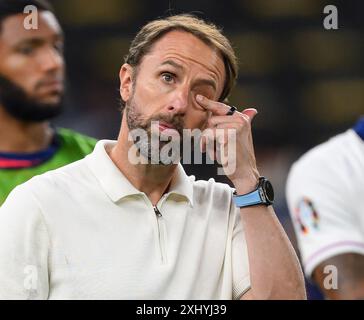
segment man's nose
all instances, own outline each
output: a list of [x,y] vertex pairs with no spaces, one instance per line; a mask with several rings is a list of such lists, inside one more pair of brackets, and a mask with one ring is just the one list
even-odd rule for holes
[[48,72],[57,71],[63,68],[64,64],[64,60],[63,55],[54,48],[44,48],[39,58],[39,64],[42,70],[43,71]]
[[190,97],[190,91],[188,87],[186,86],[187,87],[182,87],[178,89],[173,92],[173,96],[168,107],[168,111],[178,114],[183,114],[185,113],[188,106],[189,101]]

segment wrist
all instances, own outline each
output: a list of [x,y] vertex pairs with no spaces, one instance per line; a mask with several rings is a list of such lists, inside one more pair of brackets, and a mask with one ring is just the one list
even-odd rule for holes
[[244,178],[240,178],[232,180],[232,182],[238,194],[245,194],[253,191],[257,188],[259,181],[259,174],[254,174]]
[[256,186],[252,189],[247,183],[243,184],[237,184],[236,191],[233,196],[233,200],[236,206],[240,208],[262,205],[268,206],[273,204],[274,200],[274,192],[273,187],[269,180],[264,177],[260,177],[258,182]]

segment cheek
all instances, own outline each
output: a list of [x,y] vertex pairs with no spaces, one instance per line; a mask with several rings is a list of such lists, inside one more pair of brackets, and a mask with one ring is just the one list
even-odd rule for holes
[[134,89],[134,100],[138,107],[143,109],[143,113],[153,114],[157,109],[161,108],[164,104],[168,98],[167,91],[163,86],[159,85],[157,81],[144,81],[138,79],[137,85]]
[[36,77],[34,69],[34,63],[28,59],[20,57],[13,57],[3,60],[0,66],[0,73],[19,86],[28,92],[31,92],[33,88],[36,81]]
[[146,80],[142,77],[139,75],[136,82],[133,86],[133,94],[134,98],[139,102],[137,103],[141,103],[144,101],[150,101],[150,99],[154,99],[156,89],[152,82]]

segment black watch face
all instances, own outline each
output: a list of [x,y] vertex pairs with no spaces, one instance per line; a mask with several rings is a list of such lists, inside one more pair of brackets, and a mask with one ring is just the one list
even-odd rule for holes
[[268,201],[273,202],[274,200],[274,192],[272,184],[268,181],[265,181],[264,187],[266,196],[268,200]]

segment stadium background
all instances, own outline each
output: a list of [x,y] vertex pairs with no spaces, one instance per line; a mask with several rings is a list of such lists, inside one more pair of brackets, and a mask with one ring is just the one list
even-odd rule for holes
[[[364,1],[358,0],[327,1],[321,0],[229,0],[219,1],[197,0],[170,1],[112,0],[52,0],[66,35],[67,86],[66,113],[56,121],[56,125],[72,128],[100,139],[116,139],[120,123],[118,82],[118,73],[131,40],[142,25],[157,17],[172,13],[190,12],[207,19],[222,27],[226,35],[231,39],[240,61],[240,73],[238,83],[230,99],[231,104],[241,107],[257,107],[259,114],[254,121],[253,130],[258,163],[261,173],[269,177],[274,184],[277,196],[275,208],[279,218],[295,246],[296,242],[289,216],[284,195],[285,182],[290,165],[304,152],[315,145],[352,126],[360,114],[364,114],[364,32]],[[338,7],[339,30],[324,30],[323,25],[323,9],[328,3]],[[202,179],[213,177],[219,181],[227,181],[222,177],[216,176],[215,166],[187,166],[186,171]],[[309,299],[321,299],[320,293],[307,281]]]

